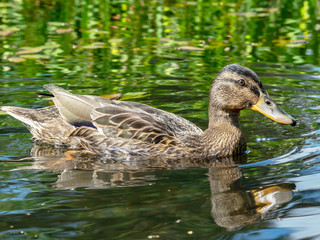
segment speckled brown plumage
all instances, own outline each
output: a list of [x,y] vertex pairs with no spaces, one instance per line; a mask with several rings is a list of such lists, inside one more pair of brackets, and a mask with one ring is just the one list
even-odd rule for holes
[[189,121],[174,114],[139,103],[113,100],[106,99],[98,96],[80,95],[73,94],[59,87],[52,85],[44,85],[54,96],[53,100],[56,106],[35,110],[10,107],[2,107],[2,109],[23,122],[33,135],[34,140],[51,144],[67,146],[71,148],[82,148],[102,156],[119,156],[126,158],[133,156],[139,156],[148,158],[161,157],[167,158],[186,157],[222,157],[242,154],[246,149],[246,144],[240,128],[240,110],[247,108],[251,108],[264,114],[276,121],[281,123],[294,125],[295,121],[275,105],[264,89],[258,76],[248,68],[233,64],[225,67],[217,74],[210,90],[209,99],[209,121],[208,128],[204,131]]

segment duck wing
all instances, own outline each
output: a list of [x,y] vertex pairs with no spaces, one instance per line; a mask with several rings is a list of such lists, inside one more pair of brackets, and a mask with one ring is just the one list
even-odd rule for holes
[[[148,143],[158,144],[175,145],[189,135],[198,135],[202,134],[202,130],[189,121],[176,115],[141,103],[121,101],[106,99],[101,97],[88,95],[81,95],[73,94],[59,87],[52,85],[43,86],[50,91],[54,96],[53,100],[61,115],[65,120],[75,126],[90,126],[95,128],[101,133],[108,138],[124,139],[123,143],[129,144],[128,140],[140,141]],[[77,135],[80,135],[78,130]]]

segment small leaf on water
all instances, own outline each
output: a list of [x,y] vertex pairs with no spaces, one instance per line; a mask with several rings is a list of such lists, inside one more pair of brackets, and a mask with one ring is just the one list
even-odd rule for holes
[[15,32],[19,31],[20,29],[16,27],[10,27],[3,25],[1,25],[2,30],[0,32],[0,36],[9,36],[13,34]]
[[120,93],[112,94],[103,95],[100,97],[102,97],[114,100],[128,100],[132,99],[143,98],[151,95],[146,92],[129,92],[127,93],[123,93],[125,94]]
[[83,46],[82,48],[87,49],[96,49],[101,48],[105,48],[108,46],[103,42],[95,42],[90,45]]
[[21,57],[10,57],[9,56],[8,61],[11,62],[17,63],[26,61],[26,59]]
[[62,53],[63,53],[63,50],[59,48],[55,48],[57,49],[46,49],[44,50],[44,54],[50,56],[57,56]]
[[279,10],[279,8],[270,8],[266,10],[269,12],[278,12]]
[[203,51],[204,49],[205,48],[201,48],[192,46],[183,46],[175,48],[178,50],[191,51]]
[[59,27],[68,26],[71,24],[64,22],[48,22],[47,24],[50,26]]
[[122,94],[121,98],[119,99],[124,100],[134,99],[147,97],[151,95],[152,94],[148,94],[147,92],[127,92],[129,93]]
[[96,34],[109,34],[110,32],[109,31],[105,31],[97,29],[90,29],[92,30],[88,30],[84,31],[87,33]]
[[59,46],[61,45],[53,41],[49,41],[45,43],[46,44],[40,47],[43,49],[49,49],[61,47]]
[[147,97],[151,95],[152,94],[149,94],[145,92],[135,92],[133,93],[127,93],[122,95],[121,100],[126,100],[135,99]]
[[62,34],[69,33],[73,31],[73,29],[69,28],[65,29],[56,29],[56,33],[58,34]]
[[121,19],[121,15],[119,14],[112,16],[112,19],[119,20]]
[[27,59],[42,59],[46,60],[50,59],[50,56],[46,55],[34,54],[27,55],[28,54],[20,56]]
[[114,25],[110,25],[109,28],[112,29],[119,29],[119,27]]
[[7,72],[11,70],[12,69],[8,66],[3,66],[2,70],[3,72]]
[[15,32],[9,29],[7,30],[1,30],[0,32],[0,36],[8,36],[13,34]]
[[112,94],[102,95],[101,97],[109,99],[114,100],[120,99],[122,95],[121,93],[114,93],[116,94]]
[[96,33],[99,34],[109,34],[111,32],[107,31],[97,30]]
[[32,54],[41,52],[42,51],[42,47],[28,47],[24,48],[21,48],[23,49],[15,53],[18,55]]

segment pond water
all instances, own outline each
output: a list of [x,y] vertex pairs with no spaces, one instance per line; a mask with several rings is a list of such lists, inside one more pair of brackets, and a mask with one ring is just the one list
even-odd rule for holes
[[224,66],[231,63],[241,64],[257,72],[269,94],[280,107],[297,119],[298,123],[295,127],[280,125],[251,110],[242,111],[241,124],[248,146],[249,153],[239,158],[208,162],[186,161],[169,162],[123,162],[84,159],[69,160],[62,150],[33,144],[28,130],[17,120],[1,112],[0,117],[0,239],[54,239],[59,238],[94,239],[320,239],[320,133],[319,128],[320,74],[320,2],[316,0],[302,1],[149,1],[53,1],[13,0],[0,2],[0,104],[33,108],[49,106],[49,99],[40,95],[43,84],[54,83],[75,93],[101,95],[121,93],[124,99],[148,104],[187,118],[203,129],[207,127],[208,92],[215,74]]

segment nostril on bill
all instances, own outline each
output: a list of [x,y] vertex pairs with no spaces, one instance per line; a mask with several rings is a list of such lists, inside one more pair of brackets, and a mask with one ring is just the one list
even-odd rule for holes
[[266,104],[270,106],[272,105],[271,101],[267,100],[266,99]]

